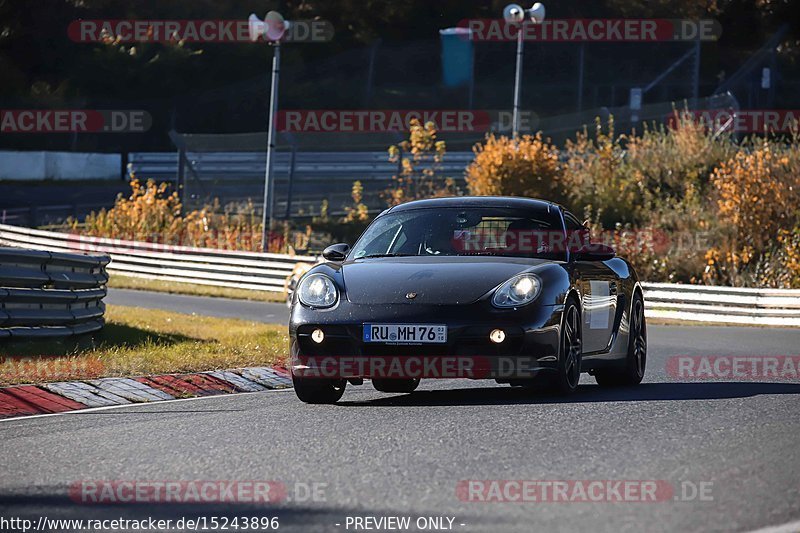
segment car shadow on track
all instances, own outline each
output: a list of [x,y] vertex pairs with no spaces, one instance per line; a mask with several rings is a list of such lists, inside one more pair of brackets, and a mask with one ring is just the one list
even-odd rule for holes
[[336,404],[343,407],[371,406],[370,407],[477,405],[528,404],[658,401],[677,401],[746,398],[759,395],[780,394],[800,394],[800,383],[732,382],[684,383],[646,383],[634,387],[602,388],[596,385],[581,385],[575,394],[567,396],[554,396],[535,390],[516,387],[498,387],[422,390],[410,394],[389,396],[363,401],[341,401]]

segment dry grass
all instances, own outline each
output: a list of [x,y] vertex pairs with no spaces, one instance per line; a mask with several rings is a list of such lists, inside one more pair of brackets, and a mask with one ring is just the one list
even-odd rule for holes
[[231,288],[199,285],[195,284],[119,275],[114,273],[110,277],[108,286],[112,288],[142,290],[175,294],[228,298],[270,302],[285,302],[287,296],[283,293]]
[[94,336],[76,340],[20,342],[0,344],[0,384],[30,383],[94,378],[112,376],[132,376],[159,373],[189,372],[284,363],[288,350],[288,335],[285,326],[258,323],[242,320],[207,317],[129,307],[108,306],[106,327]]

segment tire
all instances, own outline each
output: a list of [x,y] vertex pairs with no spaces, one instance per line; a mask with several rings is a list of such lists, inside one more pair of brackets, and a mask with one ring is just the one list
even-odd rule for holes
[[419,378],[414,379],[373,379],[372,384],[377,391],[387,393],[410,393],[417,389],[420,382]]
[[640,292],[636,292],[631,309],[629,342],[624,366],[600,370],[595,373],[595,378],[598,384],[605,387],[628,386],[638,385],[643,379],[646,365],[647,345],[646,320],[644,314],[644,303]]
[[332,404],[337,402],[343,395],[346,387],[346,381],[342,380],[315,378],[305,378],[293,376],[293,382],[294,390],[297,396],[302,402],[312,404]]
[[550,379],[550,386],[556,392],[562,394],[572,394],[577,390],[581,372],[582,344],[581,328],[582,324],[579,307],[573,298],[569,298],[566,304],[562,320],[561,337],[556,377]]

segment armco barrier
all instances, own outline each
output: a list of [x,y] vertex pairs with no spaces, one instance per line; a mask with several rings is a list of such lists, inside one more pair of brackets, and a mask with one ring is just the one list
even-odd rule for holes
[[0,224],[0,243],[11,246],[26,247],[68,252],[97,252],[110,254],[114,261],[108,267],[109,271],[129,276],[214,286],[278,292],[283,292],[286,279],[298,262],[315,262],[313,257],[266,253],[244,252],[176,246],[124,240],[89,237],[63,233],[38,230]]
[[60,337],[85,333],[99,330],[103,325],[104,306],[102,299],[106,294],[105,286],[108,280],[105,268],[110,259],[107,255],[93,256],[14,248],[0,248],[0,338],[27,338]]
[[656,283],[643,283],[647,316],[685,321],[790,326],[800,326],[800,290],[757,288],[759,289]]
[[[316,259],[311,257],[231,251],[159,245],[150,243],[88,237],[30,229],[0,224],[0,243],[21,247],[34,247],[57,251],[101,252],[110,254],[114,259],[108,270],[131,276],[186,282],[205,285],[283,292],[286,280],[297,263],[313,263]],[[734,288],[658,283],[643,283],[647,316],[685,321],[791,326],[800,326],[800,290]]]

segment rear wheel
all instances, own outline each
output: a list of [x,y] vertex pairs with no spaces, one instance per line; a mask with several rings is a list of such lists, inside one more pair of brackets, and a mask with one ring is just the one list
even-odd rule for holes
[[629,386],[639,384],[643,378],[646,365],[647,345],[646,324],[643,299],[641,294],[637,292],[634,297],[630,320],[630,329],[627,355],[624,367],[599,370],[595,373],[596,382],[602,386]]
[[419,378],[414,379],[373,379],[372,382],[374,388],[380,392],[391,393],[411,393],[417,388],[420,382]]
[[555,391],[564,394],[569,394],[576,391],[580,380],[582,352],[581,317],[578,306],[574,300],[570,298],[567,302],[564,313],[562,323],[561,342],[557,372],[557,376],[551,380],[551,384]]
[[313,404],[332,404],[338,401],[342,396],[345,390],[346,385],[346,381],[342,380],[315,378],[304,378],[293,375],[293,384],[296,395],[302,402]]

